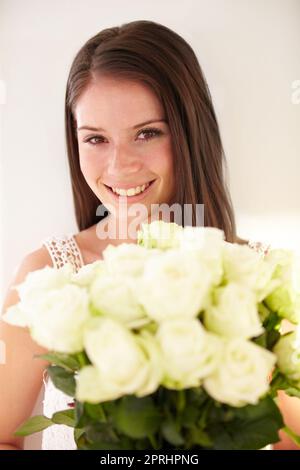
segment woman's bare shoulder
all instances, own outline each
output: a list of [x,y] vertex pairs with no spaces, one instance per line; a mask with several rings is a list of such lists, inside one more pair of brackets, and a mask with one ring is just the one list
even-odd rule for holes
[[24,257],[21,262],[21,266],[25,268],[31,267],[34,269],[39,269],[44,267],[48,265],[48,266],[53,267],[53,265],[51,257],[48,250],[47,249],[44,245],[40,245],[42,246],[38,247],[34,250],[27,253]]

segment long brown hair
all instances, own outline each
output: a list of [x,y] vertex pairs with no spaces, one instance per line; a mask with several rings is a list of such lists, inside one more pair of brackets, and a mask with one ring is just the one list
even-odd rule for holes
[[190,45],[179,35],[164,25],[146,20],[138,20],[103,30],[88,40],[78,52],[73,61],[68,77],[65,100],[65,123],[66,139],[77,225],[80,231],[102,220],[96,214],[96,209],[101,203],[86,182],[80,168],[74,108],[81,93],[99,74],[141,81],[152,89],[160,100],[164,108],[172,137],[176,188],[175,202],[182,204],[191,204],[193,208],[193,225],[195,224],[196,204],[204,204],[204,225],[223,229],[226,241],[244,243],[237,235],[232,203],[223,173],[227,168],[218,125],[208,86],[196,56]]

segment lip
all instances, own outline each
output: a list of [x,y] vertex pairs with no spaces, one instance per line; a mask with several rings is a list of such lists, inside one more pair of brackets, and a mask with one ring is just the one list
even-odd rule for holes
[[105,183],[104,185],[107,190],[110,194],[116,201],[125,200],[126,197],[126,202],[130,201],[131,202],[135,202],[145,197],[152,187],[156,180],[157,179],[153,180],[152,180],[147,188],[142,192],[136,195],[132,196],[119,196],[118,194],[114,193],[112,189],[108,186]]

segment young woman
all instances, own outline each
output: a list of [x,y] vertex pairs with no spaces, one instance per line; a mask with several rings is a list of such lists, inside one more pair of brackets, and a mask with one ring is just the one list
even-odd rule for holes
[[[133,219],[131,208],[137,204],[145,209],[143,220],[149,220],[152,206],[156,204],[189,208],[193,226],[197,223],[197,204],[204,206],[204,225],[221,228],[228,242],[248,243],[237,236],[233,211],[224,176],[225,160],[217,121],[207,85],[195,54],[183,38],[163,25],[148,21],[135,21],[124,25],[103,30],[86,42],[77,54],[71,67],[67,84],[65,108],[66,138],[78,233],[46,239],[42,246],[25,256],[10,286],[22,282],[28,273],[46,266],[60,267],[67,261],[71,261],[75,270],[100,258],[103,251],[109,243],[136,242],[135,236],[125,230]],[[14,430],[30,415],[44,381],[45,387],[44,411],[49,413],[68,407],[68,397],[52,387],[43,375],[48,362],[33,360],[33,355],[46,352],[32,341],[27,331],[1,322],[1,339],[5,341],[7,351],[6,364],[0,367],[0,449],[23,449],[24,439],[13,437]],[[71,428],[56,425],[43,432],[43,449],[75,449]],[[9,288],[2,310],[18,301],[17,291]],[[288,423],[290,419],[289,401],[285,399],[284,411]],[[109,227],[109,237],[103,237],[104,226]],[[293,448],[291,442],[285,439],[284,448]]]

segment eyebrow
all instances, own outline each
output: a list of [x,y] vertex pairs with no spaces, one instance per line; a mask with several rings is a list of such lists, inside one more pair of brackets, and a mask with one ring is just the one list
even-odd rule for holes
[[[156,122],[163,122],[167,123],[167,120],[165,119],[153,119],[146,121],[136,125],[131,128],[133,129],[137,129],[135,128],[141,127],[148,124]],[[77,131],[83,130],[100,131],[104,131],[106,130],[102,128],[98,128],[86,125],[84,125],[78,128],[77,127]]]

